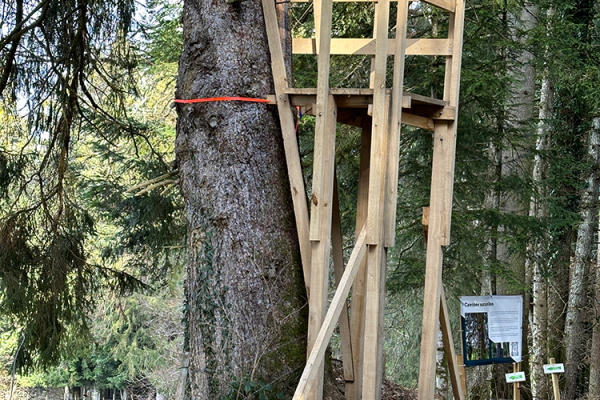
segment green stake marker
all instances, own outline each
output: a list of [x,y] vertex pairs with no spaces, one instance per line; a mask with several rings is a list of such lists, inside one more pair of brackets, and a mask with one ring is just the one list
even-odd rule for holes
[[551,364],[543,365],[544,373],[547,374],[564,373],[564,364],[560,363],[558,364]]
[[523,372],[514,372],[516,373],[512,373],[506,374],[506,379],[507,383],[511,383],[522,382],[526,380],[525,373]]

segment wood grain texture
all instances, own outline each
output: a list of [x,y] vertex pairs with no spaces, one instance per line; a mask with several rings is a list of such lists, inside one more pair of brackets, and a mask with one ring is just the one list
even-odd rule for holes
[[[406,55],[437,56],[445,56],[452,55],[452,50],[453,42],[448,39],[439,39],[423,38],[421,39],[407,39],[404,47]],[[377,40],[370,38],[333,38],[331,42],[330,54],[335,55],[375,55]],[[292,50],[293,54],[318,54],[317,39],[313,38],[292,38]],[[387,55],[392,55],[399,54],[401,48],[395,39],[388,39],[387,44]]]
[[[309,354],[317,338],[327,307],[327,296],[332,223],[334,168],[335,159],[336,113],[336,106],[334,98],[329,95],[327,118],[329,125],[322,138],[323,156],[323,162],[320,170],[314,169],[313,179],[318,172],[322,181],[321,201],[312,208],[311,220],[319,215],[320,224],[319,229],[321,240],[312,240],[311,281],[310,285],[311,293],[309,301],[308,348]],[[323,392],[323,365],[321,364],[318,373],[318,383],[314,386],[309,399],[322,400]]]
[[[363,258],[352,289],[350,326],[353,352],[354,382],[346,382],[346,391],[345,395],[348,400],[359,400],[362,393],[362,382],[364,335],[366,278],[367,260]],[[358,238],[359,233],[366,222],[368,198],[369,165],[371,138],[371,122],[368,118],[363,124],[361,143],[358,191],[356,226],[356,235]]]
[[[334,178],[334,185],[333,209],[332,222],[332,254],[336,287],[339,287],[344,271],[343,242],[338,192],[337,178]],[[339,318],[338,323],[340,336],[344,378],[345,381],[353,381],[354,377],[353,360],[348,309],[347,302],[344,302]]]
[[399,149],[401,129],[402,114],[402,99],[404,75],[405,55],[407,42],[406,38],[408,11],[408,0],[399,0],[397,9],[395,51],[393,74],[392,95],[391,113],[389,127],[389,151],[385,185],[386,185],[384,199],[386,203],[384,217],[385,247],[393,247],[395,244],[396,228],[396,215],[398,180],[399,158]]
[[451,380],[454,398],[458,400],[465,400],[465,393],[463,392],[460,375],[459,367],[456,361],[456,354],[452,335],[448,309],[445,294],[442,286],[440,289],[440,324],[446,356],[448,364],[448,370]]
[[316,115],[314,148],[312,193],[310,201],[311,206],[310,237],[311,240],[322,240],[324,232],[321,229],[321,213],[316,212],[320,202],[326,201],[323,198],[326,183],[322,180],[323,174],[321,173],[327,160],[327,150],[323,141],[330,124],[329,118],[330,118],[328,103],[330,98],[329,91],[330,47],[332,16],[332,0],[315,0],[315,13],[319,18],[319,40],[320,50],[317,63],[318,67],[316,102]]
[[385,86],[387,59],[387,48],[389,17],[389,0],[381,0],[376,5],[376,35],[377,40],[376,47],[376,54],[374,58],[372,80],[373,92],[373,110],[372,139],[370,163],[369,197],[367,217],[367,244],[379,244],[381,233],[379,228],[382,222],[383,206],[383,200],[385,189],[385,173],[387,165],[387,156],[388,135],[387,128],[389,104],[386,105],[386,97]]
[[310,398],[309,393],[315,385],[315,379],[318,379],[319,371],[323,364],[323,359],[327,346],[345,303],[351,287],[366,251],[366,229],[363,228],[357,240],[343,275],[337,288],[317,337],[313,345],[304,370],[294,395],[293,400],[302,400]]
[[285,91],[288,86],[283,53],[278,28],[275,4],[269,0],[262,0],[269,49],[271,54],[271,63],[278,111],[281,127],[286,161],[297,229],[305,283],[307,287],[307,293],[311,293],[309,287],[310,278],[311,248],[309,237],[309,218],[304,181],[295,129],[295,123],[289,98]]

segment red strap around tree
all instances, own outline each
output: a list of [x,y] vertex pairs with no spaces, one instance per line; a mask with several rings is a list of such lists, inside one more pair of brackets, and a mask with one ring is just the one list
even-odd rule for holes
[[258,98],[236,97],[214,97],[212,98],[205,98],[185,100],[179,99],[175,99],[174,102],[179,103],[199,103],[204,102],[225,101],[241,101],[250,102],[267,103],[271,102],[267,99]]

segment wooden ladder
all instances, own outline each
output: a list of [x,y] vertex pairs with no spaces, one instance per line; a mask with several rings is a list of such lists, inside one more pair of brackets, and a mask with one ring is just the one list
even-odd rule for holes
[[[373,39],[331,39],[333,0],[314,0],[316,38],[294,38],[292,44],[293,54],[317,54],[318,75],[316,88],[291,88],[287,77],[274,0],[262,0],[271,57],[275,92],[271,99],[278,107],[300,246],[302,264],[309,298],[308,359],[293,399],[321,400],[323,389],[323,358],[334,328],[339,323],[347,400],[377,400],[381,398],[384,300],[385,296],[386,248],[394,246],[400,134],[401,123],[434,131],[434,143],[422,341],[418,399],[431,400],[434,394],[438,320],[441,324],[455,399],[464,399],[454,349],[441,277],[443,254],[442,247],[449,244],[453,185],[456,131],[464,14],[464,0],[426,0],[450,14],[449,36],[443,39],[406,39],[409,0],[398,1],[395,39],[389,39],[390,0],[376,0]],[[340,217],[335,174],[335,143],[337,122],[362,127],[359,187],[356,224],[356,242],[348,261],[344,267]],[[403,92],[404,55],[446,56],[446,69],[443,100]],[[368,55],[372,57],[370,89],[329,88],[330,58],[331,54]],[[306,107],[316,117],[312,189],[308,209],[292,110],[292,106]],[[328,309],[327,298],[329,263],[332,252],[337,289]],[[392,88],[386,88],[387,55],[394,55]],[[350,319],[347,307],[347,296],[353,287]]]

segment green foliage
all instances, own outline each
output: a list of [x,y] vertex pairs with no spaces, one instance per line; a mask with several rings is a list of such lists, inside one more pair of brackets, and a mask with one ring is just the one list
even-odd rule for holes
[[90,314],[104,292],[113,291],[121,295],[148,288],[148,284],[172,284],[170,279],[180,273],[184,260],[182,245],[185,232],[180,198],[176,190],[162,188],[137,197],[125,194],[129,187],[172,171],[172,165],[164,159],[172,152],[174,137],[174,115],[168,107],[173,89],[175,55],[181,48],[180,7],[177,3],[153,1],[144,25],[134,22],[135,3],[130,0],[107,2],[42,2],[40,12],[31,12],[37,3],[19,0],[1,8],[0,57],[5,67],[0,82],[0,118],[2,122],[0,149],[0,310],[26,339],[16,361],[18,369],[57,364],[62,358],[76,356],[87,347],[90,336]]
[[264,382],[251,380],[250,378],[246,377],[239,381],[235,375],[232,379],[230,392],[226,396],[222,396],[222,400],[254,399],[263,400],[285,399],[285,396],[281,392],[273,393],[273,388],[271,384],[265,384]]

